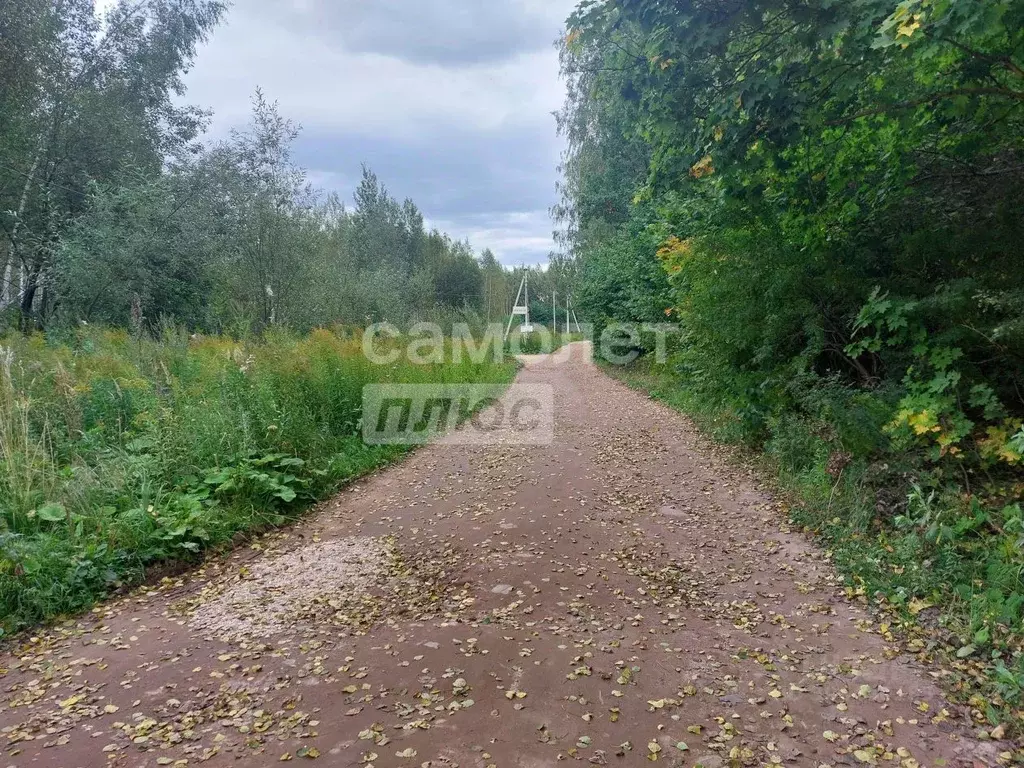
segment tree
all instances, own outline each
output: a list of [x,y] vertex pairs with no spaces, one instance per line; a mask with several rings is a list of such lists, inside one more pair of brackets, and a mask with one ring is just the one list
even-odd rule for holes
[[[559,217],[565,251],[581,260],[583,300],[612,319],[636,320],[654,314],[662,300],[684,331],[679,363],[693,385],[739,409],[762,439],[771,420],[806,411],[826,418],[882,385],[892,393],[894,435],[917,427],[937,458],[986,456],[987,434],[1009,435],[1024,409],[1024,254],[1019,245],[1024,222],[1024,1],[925,0],[794,3],[784,0],[605,1],[581,3],[571,20],[561,59],[570,87],[559,125],[569,141]],[[824,404],[826,392],[843,391],[842,406]],[[1001,437],[1005,457],[1017,455]]]
[[353,235],[353,247],[357,265],[360,269],[375,268],[384,265],[394,266],[409,274],[413,265],[410,257],[413,246],[412,225],[421,228],[414,241],[418,248],[422,234],[422,218],[411,204],[404,210],[370,169],[364,165],[362,169],[362,178],[355,192],[355,225]]
[[454,308],[479,307],[481,302],[483,283],[479,265],[468,242],[454,242],[450,247],[440,263],[434,268],[434,280],[436,300],[439,304]]
[[52,284],[60,239],[68,224],[86,208],[90,182],[113,182],[126,173],[158,169],[167,159],[186,155],[203,124],[203,113],[174,103],[184,91],[181,76],[190,63],[198,45],[221,18],[226,6],[216,0],[121,0],[111,8],[103,23],[94,14],[92,0],[69,0],[59,3],[31,0],[11,12],[13,34],[3,40],[2,57],[23,63],[4,72],[11,96],[0,102],[9,127],[0,137],[5,143],[0,222],[5,243],[4,302],[19,301],[23,327],[39,321],[47,312],[48,298],[39,294]]
[[71,320],[125,326],[143,319],[153,323],[167,317],[192,327],[208,325],[213,273],[210,267],[224,241],[216,237],[214,225],[195,189],[196,180],[190,175],[176,173],[152,177],[141,176],[133,183],[122,186],[93,185],[86,210],[74,220],[61,242],[55,275],[55,309]]
[[306,276],[306,216],[314,202],[313,193],[306,184],[304,171],[291,162],[291,145],[300,132],[298,126],[280,115],[277,104],[268,102],[258,90],[253,99],[252,119],[246,131],[233,131],[230,141],[215,148],[208,159],[219,186],[218,196],[224,201],[233,257],[224,279],[231,283],[236,294],[257,311],[260,326],[283,323],[301,293]]
[[510,303],[512,299],[509,295],[509,280],[505,271],[491,249],[486,249],[482,252],[479,263],[482,275],[483,311],[488,323],[506,317],[511,311]]

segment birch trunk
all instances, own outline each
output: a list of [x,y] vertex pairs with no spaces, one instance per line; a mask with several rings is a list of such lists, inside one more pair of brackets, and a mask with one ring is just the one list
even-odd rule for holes
[[2,292],[0,299],[0,310],[4,309],[13,303],[11,296],[11,276],[13,263],[17,262],[19,269],[19,291],[23,291],[24,281],[24,261],[18,237],[23,226],[24,213],[29,195],[38,169],[42,154],[42,146],[37,151],[25,182],[20,198],[15,220],[9,237],[10,245],[7,263],[4,270],[4,280]]

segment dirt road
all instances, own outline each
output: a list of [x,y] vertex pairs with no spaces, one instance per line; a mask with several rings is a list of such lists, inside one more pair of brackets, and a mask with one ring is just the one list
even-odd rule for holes
[[605,377],[583,358],[585,345],[573,345],[569,361],[531,360],[519,380],[555,387],[556,437],[551,446],[433,446],[345,492],[306,522],[186,576],[103,607],[87,618],[26,642],[0,661],[0,766],[268,765],[291,759],[335,766],[505,768],[563,764],[696,766],[986,765],[996,751],[971,741],[959,730],[957,714],[921,669],[888,647],[870,617],[844,600],[830,564],[799,534],[788,532],[783,516],[747,473],[718,460],[682,417]]

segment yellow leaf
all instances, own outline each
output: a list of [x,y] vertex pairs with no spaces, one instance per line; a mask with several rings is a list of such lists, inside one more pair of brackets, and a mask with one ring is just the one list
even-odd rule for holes
[[913,36],[916,31],[921,27],[919,15],[913,17],[908,21],[900,25],[897,31],[897,37],[904,36],[909,38]]
[[927,410],[918,413],[907,414],[907,424],[912,427],[916,435],[922,435],[927,434],[935,430],[938,426],[936,415]]
[[711,155],[705,155],[702,159],[692,166],[690,170],[690,175],[697,180],[714,174],[715,170],[712,157]]
[[915,598],[911,600],[908,605],[908,609],[911,614],[916,616],[926,609],[933,607],[932,604],[926,601]]
[[67,709],[73,706],[85,698],[85,694],[76,694],[64,700],[59,702],[59,706],[63,709]]

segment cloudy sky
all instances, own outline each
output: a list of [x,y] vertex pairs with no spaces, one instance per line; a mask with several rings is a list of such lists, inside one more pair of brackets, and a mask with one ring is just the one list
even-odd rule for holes
[[246,122],[250,97],[257,85],[304,129],[294,153],[318,186],[339,191],[348,202],[365,161],[397,198],[413,197],[431,224],[458,238],[468,237],[478,251],[489,246],[505,264],[543,263],[552,247],[548,209],[555,201],[556,166],[561,148],[552,114],[561,104],[563,94],[554,43],[575,0],[235,0],[226,22],[202,50],[188,79],[190,102],[215,110],[213,133],[219,136]]

